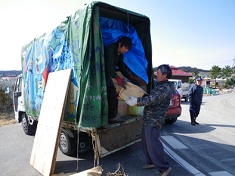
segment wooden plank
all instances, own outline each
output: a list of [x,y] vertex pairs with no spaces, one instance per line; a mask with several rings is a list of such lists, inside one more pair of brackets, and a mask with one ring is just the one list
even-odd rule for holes
[[100,166],[96,166],[98,167],[94,167],[90,169],[77,173],[69,173],[63,174],[65,173],[55,174],[51,175],[54,176],[101,176],[102,174],[103,168]]
[[32,151],[30,160],[30,164],[44,176],[50,176],[54,172],[57,153],[58,150],[59,134],[61,130],[62,122],[62,118],[67,97],[69,85],[71,74],[71,69],[67,69],[69,70],[65,70],[54,72],[49,74],[46,89],[43,100],[39,118],[37,129],[35,137]]
[[102,172],[103,170],[101,166],[96,166],[98,167],[94,167],[90,169],[84,171],[71,175],[72,176],[101,176],[102,174]]

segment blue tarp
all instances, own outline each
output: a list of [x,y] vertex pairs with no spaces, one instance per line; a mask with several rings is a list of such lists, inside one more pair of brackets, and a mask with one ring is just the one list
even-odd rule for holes
[[132,48],[128,52],[124,54],[124,60],[125,64],[129,67],[131,71],[141,78],[147,83],[148,83],[147,68],[148,63],[147,62],[142,44],[140,39],[139,38],[135,29],[133,26],[124,22],[117,20],[110,19],[101,17],[100,19],[100,23],[104,45],[107,46],[108,44],[116,42],[121,36],[126,36],[131,38],[133,44]]

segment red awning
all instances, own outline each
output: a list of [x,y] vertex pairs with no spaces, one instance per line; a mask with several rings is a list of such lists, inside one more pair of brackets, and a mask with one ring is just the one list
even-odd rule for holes
[[[188,73],[178,69],[178,68],[174,66],[170,66],[170,67],[172,70],[172,76],[183,76],[190,77],[193,75],[190,73]],[[156,75],[156,72],[153,73]]]
[[175,76],[185,76],[190,77],[193,75],[190,73],[188,73],[178,69],[178,68],[174,66],[170,66],[172,70],[172,75]]
[[188,73],[181,70],[172,70],[172,75],[177,76],[187,76],[191,77],[193,75],[190,73]]

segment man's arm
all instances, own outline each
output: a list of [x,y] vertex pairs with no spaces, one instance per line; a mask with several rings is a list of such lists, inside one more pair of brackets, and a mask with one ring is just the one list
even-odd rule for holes
[[138,86],[140,86],[139,82],[132,76],[130,75],[126,69],[125,65],[123,61],[123,56],[119,61],[118,65],[120,70],[124,77],[128,78],[131,82],[132,83]]
[[192,103],[192,101],[194,90],[194,85],[192,85],[189,90],[188,95],[189,102]]
[[127,70],[124,63],[123,58],[124,57],[120,58],[120,59],[117,65],[118,65],[119,68],[124,77],[128,78],[129,80],[130,76],[130,75]]
[[164,87],[158,88],[160,87],[156,87],[151,91],[149,96],[139,97],[137,100],[137,105],[142,106],[157,106],[163,102],[166,98],[168,94],[167,95],[167,91]]

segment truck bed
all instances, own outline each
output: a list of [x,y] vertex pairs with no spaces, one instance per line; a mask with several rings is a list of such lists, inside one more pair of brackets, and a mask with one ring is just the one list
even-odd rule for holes
[[[100,158],[108,155],[114,152],[122,149],[133,144],[134,143],[140,141],[141,138],[142,126],[143,123],[142,116],[137,116],[129,115],[122,117],[125,121],[126,122],[110,124],[99,128],[80,128],[79,130],[87,133],[92,137],[93,143],[94,141],[98,149],[93,149],[95,150],[99,150],[97,151],[98,153]],[[67,122],[63,122],[62,126],[69,129],[74,130],[78,130],[77,126],[71,123]]]

